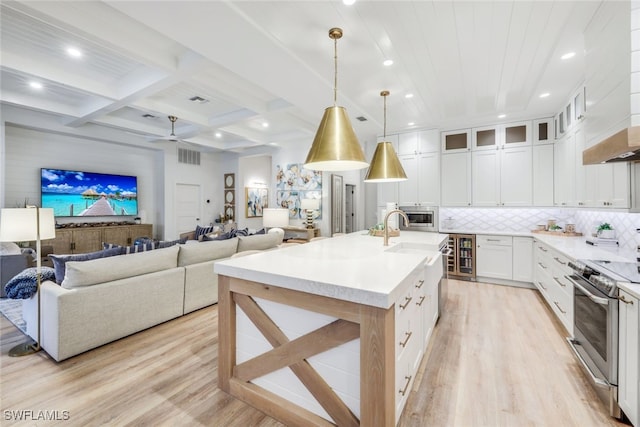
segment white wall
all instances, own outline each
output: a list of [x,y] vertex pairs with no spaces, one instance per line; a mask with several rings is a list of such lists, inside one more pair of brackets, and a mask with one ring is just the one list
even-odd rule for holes
[[[26,199],[32,204],[40,204],[40,167],[55,168],[114,174],[134,175],[138,177],[139,200],[139,211],[145,222],[153,224],[155,237],[171,239],[176,237],[174,195],[176,183],[197,184],[201,186],[203,196],[200,209],[201,224],[207,224],[213,221],[216,213],[222,211],[223,201],[222,164],[228,164],[228,157],[211,153],[202,153],[200,166],[177,164],[175,145],[169,142],[140,147],[94,140],[85,137],[23,128],[7,123],[4,128],[4,153],[2,165],[2,186],[4,190],[3,207],[14,207],[23,205]],[[82,222],[99,222],[113,219],[109,217],[82,218]],[[79,222],[79,218],[58,218],[58,223]],[[123,220],[133,220],[132,216]]]
[[250,218],[246,218],[246,207],[247,203],[245,188],[250,187],[266,188],[269,189],[269,197],[268,206],[275,206],[275,197],[271,201],[275,188],[275,183],[272,187],[270,183],[275,182],[275,174],[272,170],[272,161],[270,155],[255,155],[257,156],[240,157],[238,160],[238,175],[236,178],[237,185],[236,196],[236,219],[239,229],[248,228],[257,230],[262,228],[262,217]]

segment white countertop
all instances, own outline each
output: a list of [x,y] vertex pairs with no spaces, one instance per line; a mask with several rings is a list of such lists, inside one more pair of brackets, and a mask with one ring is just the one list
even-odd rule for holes
[[[383,246],[383,237],[369,236],[366,230],[342,236],[319,240],[307,243],[230,259],[215,263],[214,271],[219,274],[328,297],[389,309],[401,294],[401,283],[417,269],[421,269],[425,261],[437,254],[439,244],[448,238],[446,234],[405,231],[401,231],[400,236],[390,238],[388,247]],[[405,253],[391,252],[392,248],[400,242],[422,250]]]
[[[581,259],[604,260],[624,262],[636,262],[636,254],[631,251],[627,251],[615,248],[610,248],[594,246],[586,244],[586,236],[569,237],[538,233],[505,231],[482,231],[457,229],[447,230],[441,229],[441,233],[460,234],[491,235],[530,236],[550,246],[556,250],[573,259]],[[618,286],[640,299],[640,284],[626,283],[620,282]]]

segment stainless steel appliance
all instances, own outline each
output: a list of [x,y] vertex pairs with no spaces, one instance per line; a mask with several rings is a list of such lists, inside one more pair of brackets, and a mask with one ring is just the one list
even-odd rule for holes
[[566,277],[574,284],[574,338],[568,338],[569,343],[586,371],[590,376],[598,394],[608,407],[611,416],[621,418],[621,412],[617,402],[618,368],[618,310],[617,283],[623,281],[640,280],[637,265],[633,263],[590,260],[580,260],[568,263],[574,273]]
[[452,249],[453,253],[448,259],[447,271],[449,276],[459,279],[475,280],[476,272],[475,254],[476,250],[475,235],[467,234],[449,234],[449,247]]
[[407,227],[400,221],[400,229],[415,231],[421,231],[438,232],[438,207],[420,206],[401,206],[398,208],[405,212],[409,220],[409,224]]

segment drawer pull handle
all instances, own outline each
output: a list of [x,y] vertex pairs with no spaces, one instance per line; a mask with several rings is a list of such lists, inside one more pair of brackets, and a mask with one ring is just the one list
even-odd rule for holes
[[404,305],[402,304],[399,305],[402,310],[406,309],[412,299],[412,297],[405,297],[405,303]]
[[561,261],[558,257],[554,257],[555,260],[559,263],[563,265],[565,265],[568,263]]
[[554,301],[554,303],[561,312],[562,314],[566,314],[566,311],[562,310],[562,309],[558,303],[559,302]]
[[414,286],[419,289],[420,288],[423,286],[424,282],[424,280],[421,280],[418,282],[419,283]]
[[538,283],[544,290],[548,290],[547,289],[543,284],[542,282],[538,281]]
[[546,252],[548,251],[544,248],[540,246],[539,245],[539,249],[544,252]]
[[419,302],[416,303],[417,306],[421,306],[424,301],[426,298],[426,296],[422,295],[419,301]]
[[405,347],[407,344],[412,335],[412,332],[406,332],[406,337],[404,341],[399,343],[401,347]]
[[557,277],[553,277],[553,278],[560,286],[565,287],[566,287],[566,284],[563,284]]
[[618,298],[620,301],[626,304],[630,304],[633,305],[633,300],[627,300],[624,295],[620,295]]
[[502,240],[498,239],[486,239],[487,241],[494,242],[499,242]]
[[547,269],[547,267],[543,264],[540,262],[538,262],[539,266],[543,268],[543,269]]
[[406,381],[407,379],[405,386],[404,385],[403,389],[399,390],[399,392],[403,397],[406,393],[412,378],[412,376],[405,376]]

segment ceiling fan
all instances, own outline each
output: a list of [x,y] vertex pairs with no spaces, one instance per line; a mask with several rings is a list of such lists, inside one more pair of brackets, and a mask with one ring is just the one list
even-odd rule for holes
[[184,142],[189,142],[184,140],[198,134],[198,129],[194,128],[188,132],[184,133],[179,136],[176,135],[175,130],[175,124],[179,118],[177,116],[169,115],[168,118],[171,123],[171,132],[168,136],[160,137],[155,136],[147,138],[152,141],[161,141]]

